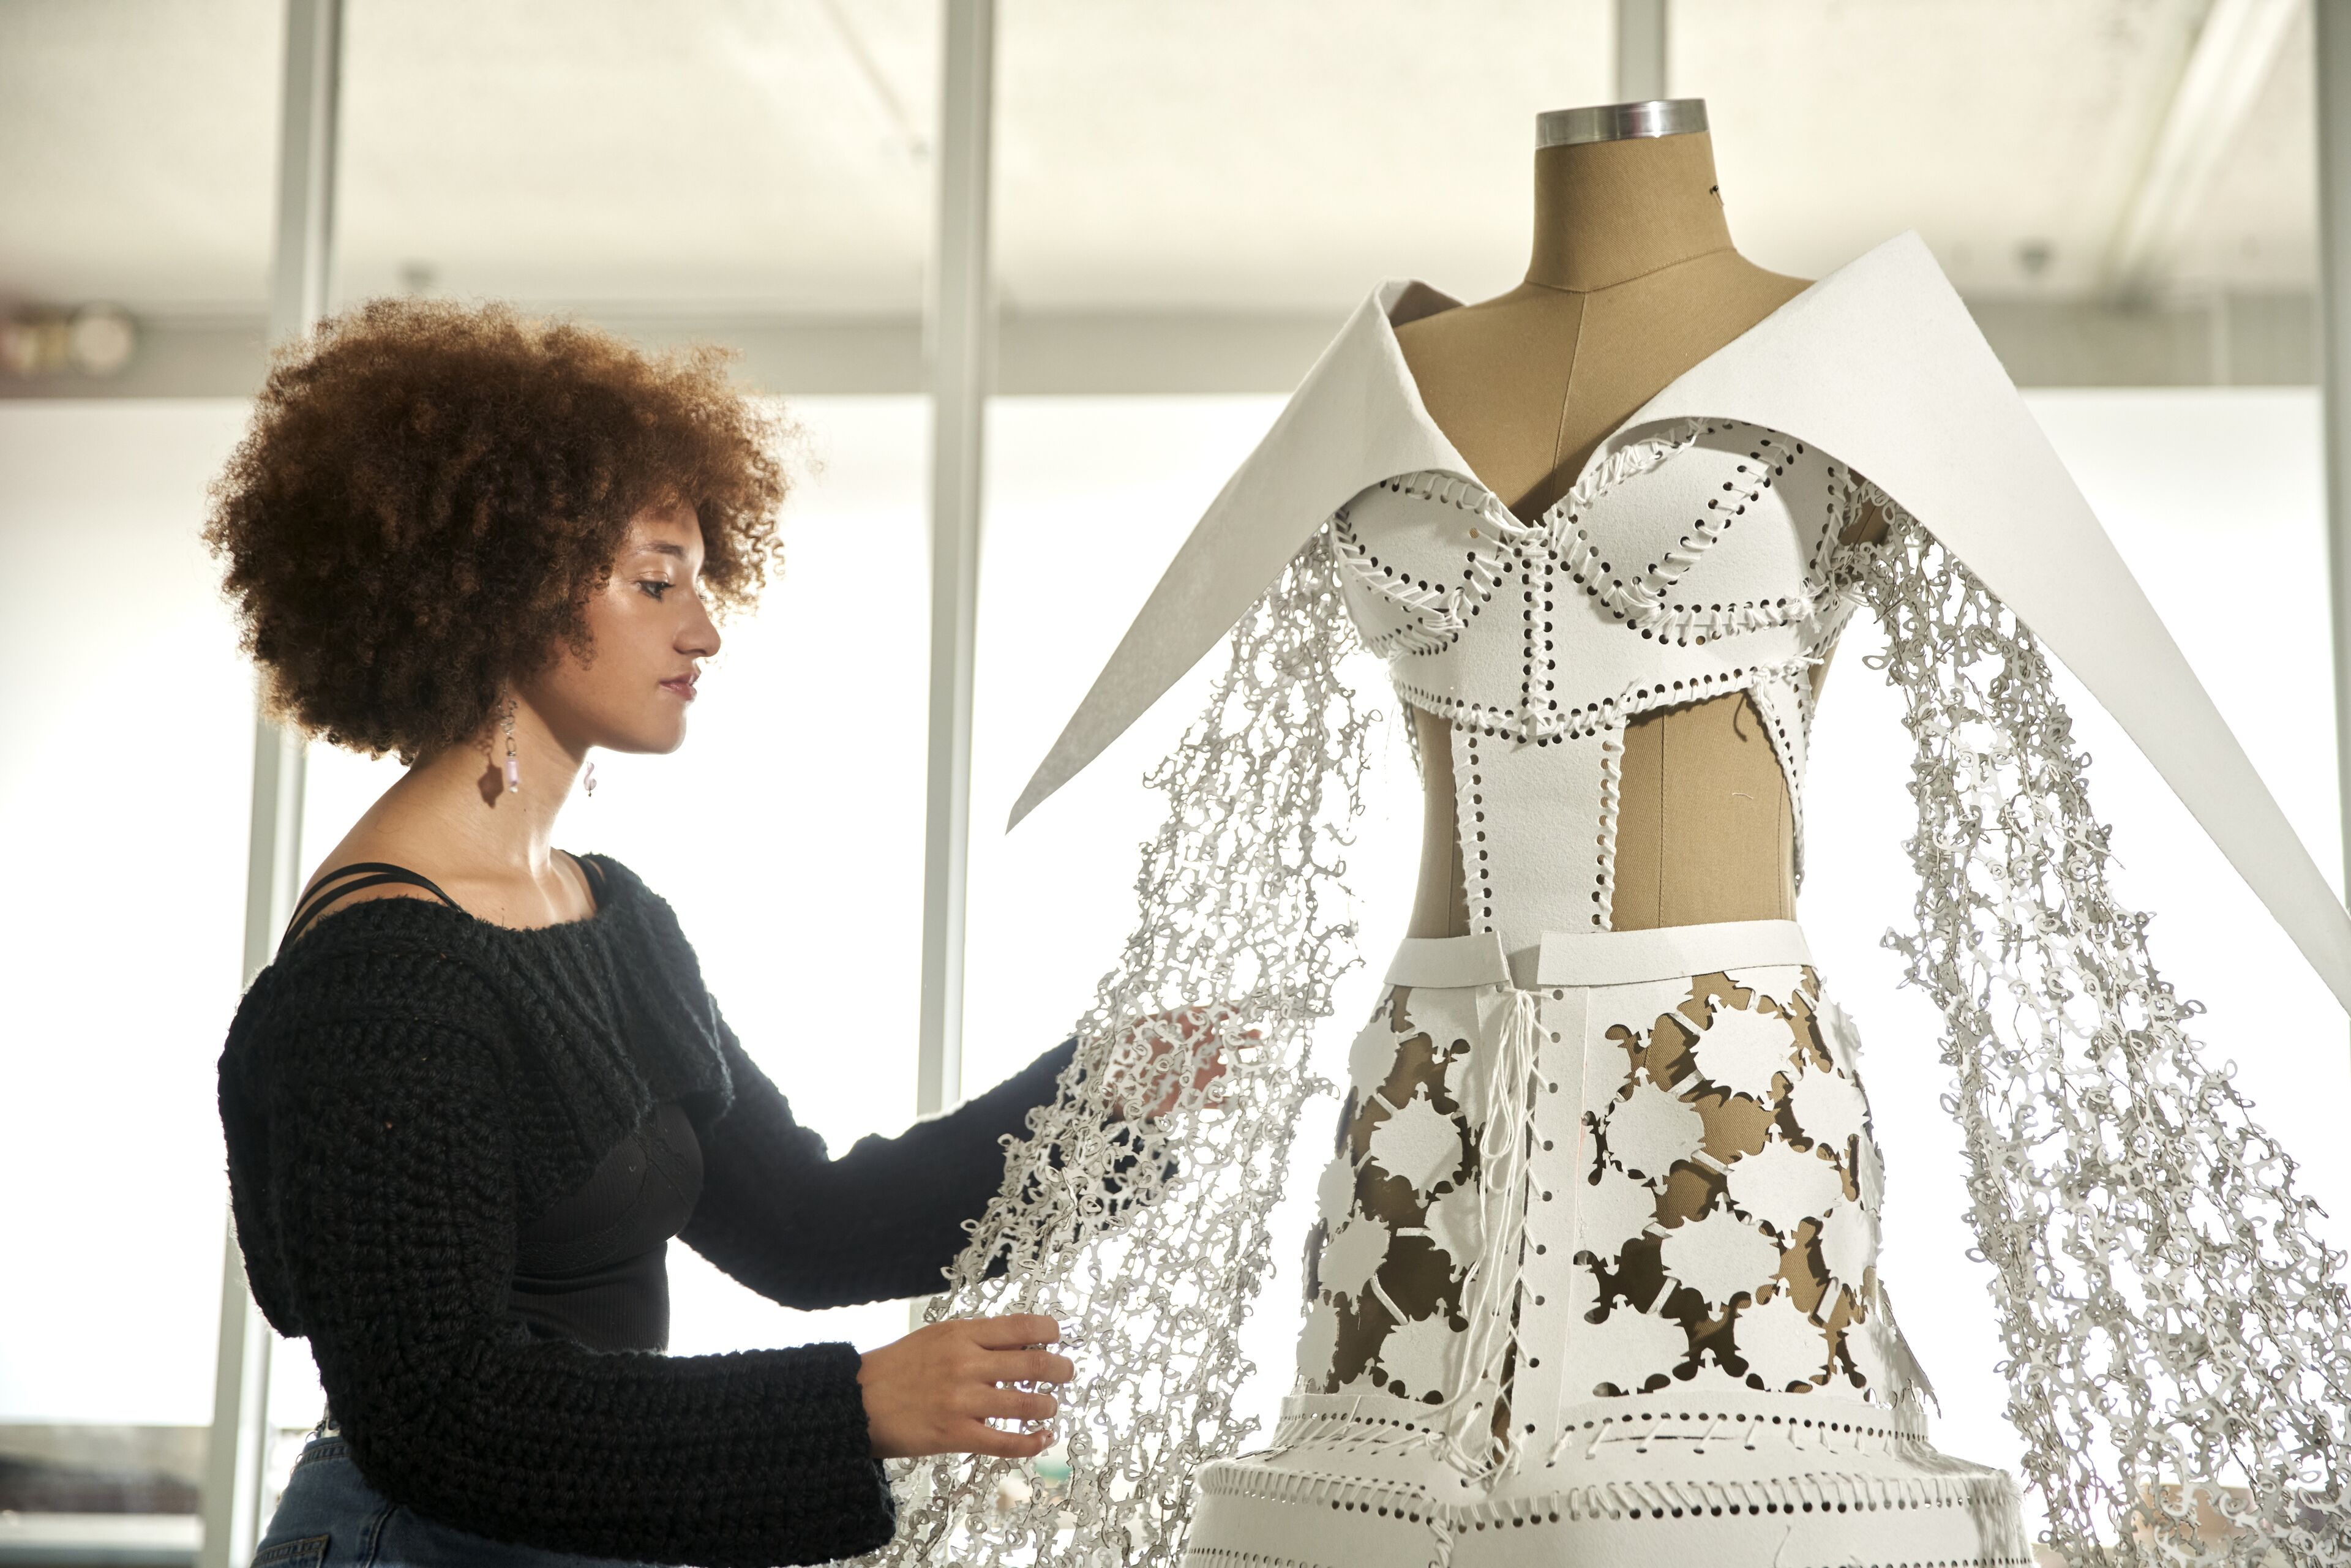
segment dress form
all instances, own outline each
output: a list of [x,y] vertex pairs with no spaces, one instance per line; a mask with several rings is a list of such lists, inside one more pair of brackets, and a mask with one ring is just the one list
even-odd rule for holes
[[[1531,520],[1565,494],[1599,441],[1665,386],[1801,292],[1807,282],[1761,269],[1733,249],[1717,186],[1709,135],[1702,130],[1666,135],[1642,134],[1541,147],[1536,154],[1534,245],[1525,283],[1489,301],[1413,317],[1408,296],[1395,334],[1428,413],[1487,487]],[[1793,917],[1793,809],[1762,724],[1743,695],[1649,714],[1626,729],[1611,926],[1621,931],[1722,921]],[[1426,808],[1412,936],[1458,936],[1469,930],[1445,721],[1416,708]]]

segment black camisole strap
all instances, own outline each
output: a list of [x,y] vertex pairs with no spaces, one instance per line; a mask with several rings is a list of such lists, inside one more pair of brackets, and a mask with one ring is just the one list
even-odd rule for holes
[[602,868],[592,860],[583,856],[570,855],[566,852],[567,855],[583,873],[590,884],[597,904],[601,908],[605,897],[605,880]]
[[370,887],[390,883],[419,886],[452,909],[461,907],[433,882],[412,870],[386,862],[352,862],[330,872],[321,878],[292,917],[279,945],[280,953],[320,915],[344,895]]

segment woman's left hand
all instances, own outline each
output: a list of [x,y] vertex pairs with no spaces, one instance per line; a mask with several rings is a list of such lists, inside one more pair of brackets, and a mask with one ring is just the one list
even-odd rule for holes
[[[1228,1004],[1187,1007],[1149,1016],[1127,1027],[1119,1057],[1126,1060],[1136,1041],[1148,1040],[1149,1055],[1131,1074],[1122,1073],[1113,1093],[1114,1113],[1123,1117],[1159,1117],[1175,1110],[1187,1090],[1183,1067],[1189,1062],[1189,1090],[1204,1092],[1228,1071],[1224,1050],[1245,1051],[1262,1041],[1261,1032],[1254,1028],[1228,1035],[1223,1032],[1241,1016]],[[1212,1106],[1221,1102],[1213,1095],[1204,1103]]]

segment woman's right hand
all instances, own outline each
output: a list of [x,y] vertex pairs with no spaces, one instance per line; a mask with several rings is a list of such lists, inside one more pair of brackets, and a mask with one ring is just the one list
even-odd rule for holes
[[1025,1314],[935,1322],[862,1356],[859,1377],[875,1458],[912,1458],[947,1453],[971,1453],[1018,1458],[1040,1455],[1054,1440],[1050,1431],[1008,1431],[987,1425],[990,1418],[1042,1421],[1058,1412],[1058,1401],[1050,1394],[1005,1385],[1016,1384],[1066,1384],[1075,1374],[1071,1361],[1040,1347],[1060,1342],[1060,1324],[1049,1316]]

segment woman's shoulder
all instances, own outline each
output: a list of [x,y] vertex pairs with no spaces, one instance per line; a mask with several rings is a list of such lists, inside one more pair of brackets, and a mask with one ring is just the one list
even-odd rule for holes
[[330,897],[334,887],[313,885],[298,904],[270,962],[256,978],[281,989],[345,985],[370,972],[392,984],[411,970],[481,969],[490,956],[472,936],[479,923],[446,897],[412,886],[383,884],[356,888]]
[[385,897],[338,911],[286,945],[256,977],[240,1001],[231,1030],[232,1045],[243,1035],[256,1042],[277,1034],[308,1032],[368,1021],[427,1030],[438,1025],[463,1025],[486,1016],[483,1004],[504,989],[497,956],[473,940],[463,915],[426,900]]
[[450,855],[447,845],[362,825],[336,846],[305,884],[278,946],[281,955],[295,947],[314,931],[371,905],[414,904],[447,910],[490,930],[526,931],[580,922],[596,912],[611,894],[623,894],[640,885],[625,866],[607,856],[581,856],[557,850],[548,869],[526,878],[510,866],[470,863]]
[[392,880],[392,865],[340,881],[375,883],[311,912],[308,901],[336,886],[334,873],[318,878],[273,960],[249,987],[238,1017],[265,1014],[308,1023],[330,1013],[476,1024],[517,1006],[534,1017],[554,993],[602,989],[609,970],[645,965],[699,972],[673,911],[623,862],[604,853],[571,855],[593,894],[586,917],[536,926],[511,926],[477,917],[431,883]]
[[504,989],[501,954],[480,939],[482,925],[428,883],[393,862],[332,862],[308,883],[271,960],[254,978],[240,1000],[228,1034],[228,1054],[273,1054],[282,1041],[301,1042],[329,1034],[360,1036],[396,1051],[403,1040],[454,1030],[476,1032],[496,1009],[488,1006]]
[[[536,926],[508,926],[477,917],[443,894],[389,881],[363,890],[379,896],[339,900],[291,929],[274,958],[249,988],[238,1015],[310,1024],[324,1016],[400,1017],[423,1023],[448,1020],[475,1023],[513,1009],[536,1017],[555,993],[603,990],[611,970],[653,967],[698,978],[698,966],[671,908],[622,862],[608,854],[573,855],[593,893],[592,909],[584,918]],[[382,887],[402,887],[398,895],[381,896]]]

